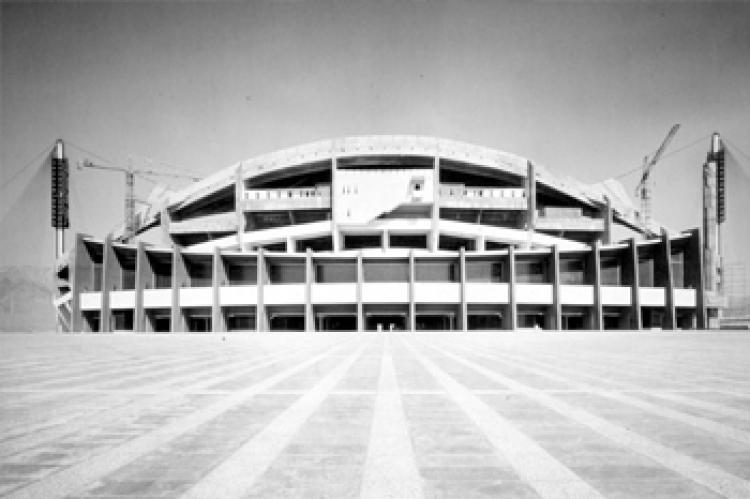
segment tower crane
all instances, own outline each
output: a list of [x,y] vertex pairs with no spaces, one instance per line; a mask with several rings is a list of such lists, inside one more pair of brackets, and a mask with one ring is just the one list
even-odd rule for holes
[[652,195],[650,175],[653,168],[660,159],[663,153],[676,134],[680,127],[679,123],[672,126],[661,144],[651,158],[644,156],[642,176],[636,188],[636,194],[640,200],[640,219],[644,236],[647,237],[651,234],[650,228],[651,218],[651,201]]
[[82,164],[77,165],[79,169],[88,168],[125,173],[125,174],[124,229],[122,239],[125,242],[129,241],[135,234],[135,203],[136,201],[134,192],[135,176],[158,176],[178,178],[188,178],[195,182],[202,179],[194,175],[177,173],[170,173],[147,169],[139,169],[133,168],[131,164],[126,167],[96,164],[89,160],[85,159]]

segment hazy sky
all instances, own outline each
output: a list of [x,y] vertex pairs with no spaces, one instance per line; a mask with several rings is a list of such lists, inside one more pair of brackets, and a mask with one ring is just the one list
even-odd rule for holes
[[[122,166],[131,158],[136,166],[171,164],[205,174],[261,153],[316,140],[355,134],[425,134],[466,141],[526,156],[557,173],[593,183],[640,166],[643,156],[654,151],[675,122],[683,125],[669,149],[675,152],[656,166],[654,218],[675,229],[693,228],[701,224],[701,168],[709,142],[706,137],[716,129],[730,141],[728,211],[725,235],[728,260],[745,260],[744,248],[750,247],[750,24],[750,3],[578,3],[394,1],[342,2],[260,1],[249,3],[25,3],[2,3],[0,122],[0,263],[50,264],[54,250],[49,211],[49,173],[39,160],[21,174],[16,173],[58,137]],[[123,219],[123,175],[72,169],[72,230],[102,237]],[[71,147],[69,153],[72,164],[91,156]],[[632,195],[638,174],[620,179]],[[137,179],[139,196],[145,198],[152,185]]]

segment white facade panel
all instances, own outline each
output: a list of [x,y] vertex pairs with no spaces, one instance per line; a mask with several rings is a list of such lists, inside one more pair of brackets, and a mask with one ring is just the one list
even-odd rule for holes
[[350,283],[322,283],[320,284],[312,284],[311,289],[311,303],[320,304],[356,303],[356,284]]
[[101,306],[101,292],[81,292],[80,295],[80,304],[81,310],[100,310]]
[[305,304],[305,284],[272,284],[270,285],[265,285],[263,289],[263,297],[265,305],[280,305]]
[[172,304],[172,291],[170,287],[166,289],[145,289],[143,292],[143,304],[144,308],[170,308]]
[[689,289],[675,288],[674,291],[674,305],[677,307],[696,307],[696,289]]
[[516,304],[544,304],[551,305],[553,298],[553,286],[550,284],[535,284],[517,283],[515,288],[516,294]]
[[195,288],[185,288],[179,289],[179,307],[204,307],[212,305],[212,287],[197,287]]
[[414,301],[417,303],[456,303],[460,302],[460,284],[456,283],[414,283]]
[[642,287],[639,289],[640,303],[641,306],[665,306],[665,289],[662,287]]
[[467,283],[465,291],[467,303],[488,304],[494,304],[498,303],[507,304],[509,300],[508,284],[504,283]]
[[131,309],[135,308],[135,290],[120,290],[118,291],[111,291],[109,296],[110,298],[110,309]]
[[602,286],[601,290],[602,306],[628,306],[632,305],[631,287],[623,286]]
[[561,305],[569,305],[590,306],[594,305],[594,286],[588,285],[560,285],[560,301]]
[[219,288],[219,301],[222,306],[251,305],[257,305],[257,290],[256,286],[223,286]]
[[362,299],[364,303],[408,303],[409,299],[408,292],[408,283],[363,283],[362,294]]

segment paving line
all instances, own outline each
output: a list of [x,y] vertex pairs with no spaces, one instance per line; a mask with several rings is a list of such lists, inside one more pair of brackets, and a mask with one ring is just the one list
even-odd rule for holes
[[678,473],[689,479],[701,484],[728,498],[747,499],[750,495],[750,482],[740,478],[715,466],[683,454],[661,444],[606,420],[585,410],[507,377],[445,350],[443,348],[431,347],[443,355],[456,361],[493,380],[503,384],[567,418],[584,425],[628,450],[641,454]]
[[[168,443],[172,440],[257,395],[286,378],[291,376],[324,359],[340,348],[334,346],[324,352],[263,380],[168,424],[102,453],[94,455],[83,461],[10,493],[8,497],[15,499],[57,499],[80,492],[87,486],[125,465]],[[212,493],[205,497],[215,497]]]
[[[656,390],[647,390],[631,383],[619,382],[615,382],[596,375],[581,372],[573,369],[556,366],[549,366],[549,364],[535,359],[523,358],[513,354],[501,353],[494,354],[498,357],[514,359],[520,364],[519,367],[525,368],[528,363],[542,366],[547,369],[579,377],[619,386],[624,389],[629,391],[646,393],[662,399],[674,401],[683,405],[690,406],[710,411],[720,415],[750,421],[750,412],[726,406],[718,403],[701,400],[672,391]],[[603,390],[612,394],[615,390]]]
[[407,343],[409,350],[437,381],[453,400],[485,435],[494,447],[496,453],[506,459],[518,475],[544,499],[566,499],[603,498],[602,494],[545,450],[533,439],[527,436],[494,410],[478,397],[414,348],[411,344]]
[[[62,384],[64,386],[77,380],[99,376],[108,379],[122,373],[139,372],[192,361],[202,358],[197,355],[186,359],[180,359],[162,358],[125,364],[130,359],[113,359],[103,361],[103,366],[98,363],[90,363],[79,369],[67,373],[58,369],[57,371],[43,376],[29,377],[19,380],[18,387],[40,388]],[[121,364],[116,366],[112,364]]]
[[240,447],[225,460],[184,493],[181,497],[202,499],[207,498],[236,498],[247,494],[258,478],[264,474],[274,461],[282,452],[307,420],[317,409],[365,349],[368,345],[363,345],[322,378],[319,382],[273,420],[263,430]]
[[417,468],[414,450],[411,443],[392,357],[388,337],[386,337],[386,348],[383,353],[367,456],[360,494],[360,498],[373,499],[398,498],[423,498],[422,480]]
[[[664,374],[658,367],[648,366],[634,364],[630,359],[622,356],[614,356],[610,355],[609,358],[600,358],[595,361],[588,359],[583,359],[578,355],[572,354],[569,352],[563,356],[556,352],[554,355],[546,354],[542,354],[543,357],[547,357],[550,362],[557,362],[567,359],[569,363],[586,364],[594,369],[610,369],[614,366],[627,366],[629,372],[623,373],[629,380],[638,379],[651,379],[655,376],[660,376]],[[725,378],[715,375],[705,367],[698,366],[697,369],[691,366],[692,370],[688,375],[693,378],[698,379],[703,383],[707,381],[711,381],[720,386],[726,386],[727,383],[733,383]],[[691,381],[686,381],[685,378],[686,373],[682,373],[681,379],[671,379],[670,382],[679,385],[687,387],[691,386]],[[740,389],[748,389],[748,382],[742,382]],[[633,370],[634,365],[637,370]]]
[[[0,448],[0,457],[9,456],[43,443],[89,428],[93,425],[101,426],[139,413],[146,409],[163,403],[180,396],[204,390],[212,385],[233,379],[296,356],[300,356],[300,351],[292,353],[273,354],[266,357],[262,362],[238,369],[238,365],[234,364],[228,368],[224,367],[221,371],[217,368],[210,371],[218,371],[219,376],[215,376],[189,386],[187,390],[168,390],[162,389],[148,395],[155,395],[141,400],[129,400],[114,407],[104,408],[93,413],[85,411],[85,417],[79,417],[78,413],[71,415],[66,415],[39,425],[26,428],[22,435],[8,437],[4,439]],[[157,385],[167,385],[171,383],[169,379]],[[230,370],[230,373],[222,375],[222,371]],[[225,396],[232,392],[219,392]],[[262,356],[253,360],[262,360]]]
[[[527,372],[552,380],[566,384],[581,392],[589,393],[640,409],[646,412],[691,426],[708,433],[745,444],[750,445],[750,433],[709,419],[697,416],[659,405],[650,402],[630,395],[615,391],[605,390],[586,384],[577,382],[563,376],[540,369],[524,365],[522,362],[505,358],[503,361]],[[462,345],[460,348],[476,356],[495,361],[500,360],[500,356],[483,353]],[[545,390],[539,390],[547,393],[551,393]]]

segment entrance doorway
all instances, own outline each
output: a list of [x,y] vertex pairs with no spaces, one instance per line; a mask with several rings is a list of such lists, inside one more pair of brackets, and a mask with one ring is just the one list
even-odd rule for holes
[[434,331],[451,330],[455,329],[455,315],[451,314],[418,313],[416,316],[416,330],[421,331]]
[[357,331],[357,318],[356,314],[318,314],[317,319],[317,331]]
[[406,330],[406,314],[368,314],[366,318],[366,329],[369,331],[401,331]]

